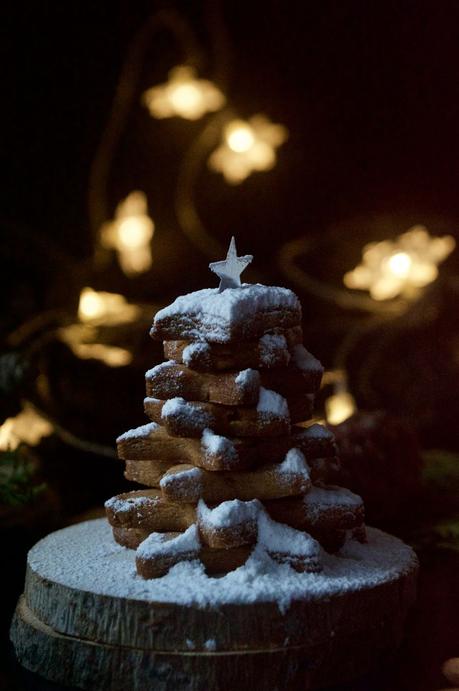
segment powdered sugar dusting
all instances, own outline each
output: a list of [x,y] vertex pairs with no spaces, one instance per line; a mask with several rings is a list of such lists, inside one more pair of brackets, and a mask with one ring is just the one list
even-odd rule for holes
[[146,559],[151,559],[166,555],[196,555],[200,549],[200,542],[196,524],[192,524],[187,530],[172,539],[168,539],[168,535],[163,533],[152,533],[141,543],[137,549],[137,556]]
[[178,315],[197,315],[217,319],[227,323],[237,319],[238,321],[247,318],[263,310],[286,309],[300,310],[300,304],[296,295],[290,290],[286,288],[270,286],[265,286],[261,284],[243,284],[239,287],[229,288],[220,293],[217,288],[204,289],[178,297],[172,304],[157,312],[154,319],[154,323],[160,322],[163,318]]
[[302,344],[298,344],[292,347],[292,362],[298,369],[309,372],[314,371],[319,372],[323,372],[323,367],[319,360],[312,355]]
[[201,440],[204,451],[214,456],[224,456],[228,461],[237,460],[238,455],[233,443],[229,438],[216,434],[210,429],[206,428],[203,432]]
[[260,376],[258,371],[250,368],[248,368],[239,372],[234,381],[237,385],[243,389],[245,389],[259,386]]
[[162,407],[161,415],[164,420],[170,418],[181,419],[189,426],[197,430],[210,426],[214,423],[214,417],[209,411],[194,403],[187,401],[180,397],[176,397],[167,400]]
[[332,432],[327,428],[323,425],[318,423],[314,423],[304,429],[303,434],[305,437],[312,439],[334,440],[334,436]]
[[192,485],[195,492],[202,493],[202,472],[199,468],[190,466],[185,466],[181,469],[173,472],[168,472],[160,479],[160,488],[166,489],[169,483],[173,484],[175,496],[179,498],[182,496],[186,499],[188,497],[190,490],[190,484]]
[[104,595],[146,601],[165,602],[202,607],[216,607],[226,603],[247,604],[258,602],[275,602],[283,612],[287,609],[291,601],[296,599],[315,600],[361,590],[394,580],[414,567],[416,558],[412,549],[396,538],[372,528],[368,528],[368,544],[349,541],[336,556],[321,552],[323,567],[322,573],[297,573],[285,564],[279,564],[255,550],[244,565],[220,578],[210,578],[205,575],[203,566],[199,561],[183,562],[176,565],[163,578],[145,580],[135,573],[135,552],[120,546],[113,541],[110,527],[105,519],[86,522],[52,533],[40,542],[29,552],[28,561],[30,568],[44,578],[73,588]]
[[265,548],[269,552],[275,552],[279,554],[288,554],[292,556],[314,557],[318,558],[320,553],[320,547],[319,543],[306,533],[302,531],[297,530],[286,525],[272,520],[263,510],[259,515],[258,520],[258,544]]
[[306,473],[309,478],[309,467],[306,462],[304,454],[298,448],[292,448],[287,453],[283,462],[279,466],[277,470],[279,474],[304,474]]
[[226,528],[242,524],[247,522],[256,520],[261,508],[261,504],[258,500],[244,501],[237,499],[222,502],[213,509],[209,508],[201,498],[198,505],[198,512],[200,521],[204,522],[208,527],[215,528]]
[[259,346],[260,360],[263,367],[272,367],[281,364],[281,363],[287,365],[291,356],[287,349],[288,346],[286,338],[282,335],[270,334],[266,334],[259,339]]
[[308,507],[312,507],[316,505],[346,506],[356,508],[363,505],[363,501],[360,496],[345,488],[328,485],[330,486],[323,487],[313,486],[304,498],[304,502]]
[[139,509],[147,507],[152,507],[160,501],[159,496],[146,496],[133,494],[132,496],[123,496],[125,497],[115,496],[109,499],[104,503],[104,507],[118,514],[129,513],[133,509]]
[[274,391],[260,387],[259,398],[257,406],[257,412],[267,414],[272,416],[289,418],[289,411],[287,401],[279,394]]
[[204,342],[195,342],[187,345],[184,349],[182,353],[182,360],[185,365],[188,366],[192,365],[195,359],[198,358],[201,360],[206,360],[210,355],[211,349],[208,343]]
[[177,363],[173,360],[167,360],[153,367],[146,371],[145,377],[149,379],[161,373],[166,369],[175,366]]
[[130,439],[147,438],[160,427],[156,422],[151,422],[133,429],[127,431],[121,435],[116,439],[116,442],[122,442]]
[[152,389],[152,393],[156,394],[159,398],[164,398],[165,389],[169,395],[174,393],[178,395],[183,391],[183,380],[185,376],[185,372],[183,367],[173,360],[168,360],[152,368],[146,372],[145,376],[147,383]]

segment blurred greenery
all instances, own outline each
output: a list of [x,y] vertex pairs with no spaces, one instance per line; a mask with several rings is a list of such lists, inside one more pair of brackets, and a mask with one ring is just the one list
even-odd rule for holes
[[[423,478],[425,485],[431,488],[451,493],[457,492],[459,488],[459,454],[442,450],[431,450],[424,451],[422,455],[424,463],[423,468]],[[459,497],[456,493],[456,498],[459,503]]]
[[446,520],[438,523],[433,526],[433,534],[436,539],[435,543],[438,548],[442,548],[451,549],[459,552],[459,512],[457,515]]
[[20,506],[28,504],[35,500],[46,488],[46,483],[36,483],[36,464],[32,458],[28,449],[24,445],[20,445],[16,450],[8,450],[0,452],[0,505],[13,506]]
[[424,499],[420,509],[418,526],[411,537],[411,541],[417,549],[445,549],[459,552],[459,454],[437,449],[423,452],[423,473]]

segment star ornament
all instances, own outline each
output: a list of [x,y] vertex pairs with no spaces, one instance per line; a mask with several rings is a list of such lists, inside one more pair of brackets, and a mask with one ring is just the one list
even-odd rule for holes
[[241,286],[241,281],[240,276],[246,267],[254,260],[252,255],[237,256],[237,250],[234,235],[230,243],[227,254],[226,259],[221,261],[210,263],[209,268],[220,278],[219,293],[223,292],[226,288],[236,288]]

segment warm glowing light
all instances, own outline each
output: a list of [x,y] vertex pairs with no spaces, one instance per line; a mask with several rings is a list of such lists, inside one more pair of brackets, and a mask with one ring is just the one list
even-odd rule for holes
[[255,142],[255,138],[254,133],[251,127],[243,121],[237,120],[229,124],[225,131],[225,137],[228,145],[231,150],[237,153],[247,152],[252,147]]
[[154,232],[154,222],[148,214],[147,200],[144,193],[140,191],[133,191],[123,201],[119,203],[115,211],[115,218],[102,226],[101,233],[101,242],[104,247],[116,250],[119,263],[124,273],[129,276],[145,272],[152,266],[152,256],[151,243]]
[[[128,349],[96,342],[97,330],[94,326],[90,326],[86,324],[72,324],[59,330],[59,335],[61,340],[68,345],[74,354],[78,357],[84,359],[97,359],[112,367],[118,367],[130,364],[133,358],[132,354]],[[104,325],[108,324],[104,320]]]
[[200,89],[192,83],[178,85],[170,95],[171,102],[177,112],[180,113],[180,111],[189,112],[195,112],[200,109],[201,95]]
[[347,287],[363,290],[368,290],[372,298],[376,300],[387,300],[402,294],[413,297],[424,287],[436,279],[438,275],[438,264],[445,260],[455,247],[455,239],[451,236],[431,237],[424,226],[416,226],[395,239],[369,244],[364,247],[361,263],[353,270],[345,274],[343,281]]
[[276,162],[276,150],[288,137],[288,130],[282,125],[272,123],[265,116],[257,115],[246,121],[238,119],[229,123],[224,129],[222,142],[209,158],[209,168],[222,173],[228,183],[237,184],[243,182],[252,172],[272,169]]
[[16,417],[6,419],[4,423],[0,426],[0,450],[15,450],[21,443],[25,443],[31,446],[37,445],[43,437],[51,435],[54,427],[45,418],[41,417],[31,406],[26,405],[20,413]]
[[4,422],[0,427],[0,450],[9,450],[7,449],[15,450],[21,441],[14,437],[13,433],[14,425],[14,418],[7,418]]
[[402,278],[408,276],[412,262],[410,255],[405,252],[395,252],[388,260],[388,268],[393,274]]
[[225,103],[225,98],[222,93],[211,81],[197,78],[196,72],[193,68],[185,66],[179,66],[170,71],[168,82],[148,89],[143,95],[143,101],[152,116],[159,119],[177,116],[192,120],[200,119],[206,112],[213,112],[221,108]]
[[327,422],[333,425],[339,424],[353,415],[356,411],[356,404],[352,395],[346,391],[339,391],[329,397],[325,402],[325,410]]
[[71,348],[75,355],[82,359],[97,359],[112,367],[119,367],[129,365],[132,361],[132,353],[126,349],[123,348],[96,343],[89,344],[83,343],[72,343]]
[[140,306],[131,304],[120,294],[96,291],[89,287],[85,287],[81,290],[78,312],[80,323],[70,325],[60,329],[59,334],[62,341],[66,343],[77,357],[84,359],[97,359],[112,367],[118,367],[128,365],[133,359],[132,353],[128,349],[99,342],[100,338],[98,327],[117,326],[131,323],[137,320],[143,314]]
[[150,231],[151,225],[148,219],[141,219],[137,217],[130,217],[120,221],[119,226],[118,233],[120,245],[129,250],[141,248],[145,243],[151,239],[152,235]]
[[81,320],[90,320],[98,318],[103,314],[102,299],[97,293],[90,288],[83,288],[80,297],[78,313]]
[[98,292],[89,287],[86,287],[81,290],[78,312],[79,319],[83,322],[95,322],[113,325],[131,322],[136,320],[139,316],[141,312],[141,308],[136,305],[129,304],[122,295],[114,293],[102,292]]

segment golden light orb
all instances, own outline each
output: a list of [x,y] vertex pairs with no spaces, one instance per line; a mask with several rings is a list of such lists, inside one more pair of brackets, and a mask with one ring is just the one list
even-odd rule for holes
[[146,195],[142,192],[137,190],[132,192],[116,206],[114,219],[105,223],[102,227],[100,233],[101,243],[104,247],[116,250],[120,267],[126,275],[133,276],[146,271],[151,267],[153,258],[151,244],[155,228],[153,220],[148,213],[148,209]]
[[86,321],[96,319],[104,314],[105,309],[103,300],[99,294],[90,287],[86,287],[81,290],[78,311],[78,316],[82,321]]
[[342,423],[356,412],[356,404],[352,395],[346,391],[340,391],[329,397],[325,402],[325,412],[328,423],[335,425]]
[[132,216],[120,220],[118,228],[118,235],[120,243],[124,247],[128,249],[134,249],[142,247],[152,239],[154,227],[153,222],[146,216]]
[[236,119],[228,123],[223,130],[221,143],[212,153],[208,161],[208,165],[212,170],[222,173],[229,184],[241,184],[252,172],[265,171],[273,168],[276,162],[276,149],[288,138],[288,130],[282,125],[273,123],[263,115],[254,115],[246,121],[241,119]]
[[248,124],[241,120],[236,120],[228,125],[225,131],[226,140],[229,147],[233,152],[240,153],[246,152],[255,144],[255,136],[252,128]]
[[169,98],[172,105],[176,110],[178,112],[189,114],[194,114],[195,110],[201,106],[202,94],[196,85],[192,83],[183,83],[171,88]]
[[216,111],[225,104],[225,95],[209,80],[198,78],[196,70],[190,66],[182,65],[174,68],[169,72],[169,78],[167,82],[150,88],[143,95],[143,101],[152,116],[158,118],[180,117],[190,120],[197,120],[209,112]]
[[392,273],[398,277],[403,278],[407,277],[409,273],[413,263],[412,259],[408,253],[404,252],[395,252],[388,260],[388,267]]
[[413,300],[419,293],[420,289],[433,282],[438,277],[438,266],[455,248],[455,240],[452,236],[432,237],[424,226],[415,226],[392,240],[370,243],[363,248],[361,263],[343,277],[344,284],[350,288],[369,291],[371,297],[376,301],[393,299],[400,295]]

